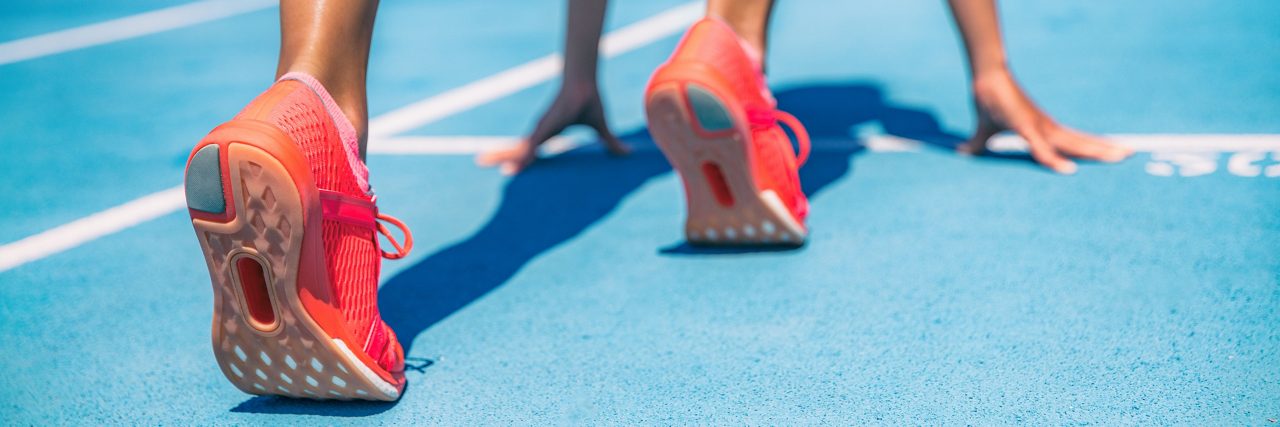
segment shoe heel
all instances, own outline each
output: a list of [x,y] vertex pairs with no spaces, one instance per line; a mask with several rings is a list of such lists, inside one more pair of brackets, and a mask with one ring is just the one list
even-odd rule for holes
[[[303,210],[300,196],[288,173],[269,152],[248,143],[218,141],[199,147],[189,160],[185,185],[194,228],[205,254],[215,294],[212,338],[215,355],[225,376],[240,389],[248,393],[306,397],[304,378],[290,367],[307,358],[289,353],[289,342],[300,339],[295,288],[299,249],[302,245]],[[238,140],[260,140],[252,135],[241,134]],[[204,214],[227,215],[210,220]]]
[[656,143],[680,175],[685,188],[687,213],[685,228],[686,239],[694,245],[801,245],[805,239],[804,230],[791,216],[772,191],[760,191],[755,183],[749,126],[746,122],[745,112],[735,111],[729,106],[733,104],[708,87],[689,79],[673,78],[651,86],[646,102],[650,130]]
[[[301,299],[300,284],[309,280],[301,265],[309,243],[320,237],[321,211],[314,185],[301,155],[288,137],[261,124],[233,122],[217,129],[193,153],[188,163],[185,185],[193,226],[206,258],[214,291],[212,344],[216,359],[225,377],[244,393],[318,399],[397,400],[403,385],[386,382],[351,350],[346,341],[325,331]],[[324,320],[330,323],[337,313],[324,313]]]

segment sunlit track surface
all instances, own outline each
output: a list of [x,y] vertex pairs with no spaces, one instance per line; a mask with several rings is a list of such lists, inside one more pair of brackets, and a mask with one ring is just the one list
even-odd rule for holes
[[1034,99],[1059,122],[1127,144],[1138,152],[1120,164],[1081,163],[1075,176],[1057,176],[1032,163],[1017,136],[1001,136],[986,157],[955,154],[974,124],[962,52],[942,2],[780,2],[770,39],[769,78],[780,107],[801,119],[815,142],[813,154],[799,174],[811,202],[808,245],[794,250],[699,248],[683,242],[683,187],[645,130],[641,99],[646,81],[702,6],[678,0],[611,2],[600,83],[612,127],[635,151],[627,157],[607,157],[590,131],[575,129],[543,146],[543,159],[516,177],[475,166],[474,155],[520,141],[557,92],[563,2],[382,2],[369,73],[371,180],[382,210],[404,220],[415,234],[413,255],[384,265],[380,309],[406,348],[408,387],[397,404],[339,404],[251,397],[226,381],[210,347],[210,280],[178,187],[191,146],[265,88],[275,70],[279,20],[273,2],[144,0],[128,2],[13,1],[0,10],[0,94],[0,323],[0,419],[19,425],[652,425],[1146,424],[1267,425],[1280,415],[1280,245],[1280,121],[1279,4],[1261,1],[1150,4],[1134,0],[1081,3],[1001,2],[1011,68]]

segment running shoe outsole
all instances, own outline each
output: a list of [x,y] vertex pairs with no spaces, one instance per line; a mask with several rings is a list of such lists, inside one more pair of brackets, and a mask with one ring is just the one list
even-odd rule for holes
[[[759,189],[753,176],[750,128],[744,111],[737,111],[729,107],[738,103],[724,101],[732,96],[701,84],[690,78],[681,78],[678,71],[660,71],[646,97],[646,111],[651,134],[659,147],[681,177],[685,188],[687,208],[685,231],[687,242],[697,245],[803,245],[808,232],[790,213],[775,191]],[[705,80],[708,73],[706,69],[695,72]]]
[[[316,257],[323,266],[323,249],[304,250],[305,245],[320,245],[321,212],[318,192],[308,169],[294,166],[292,174],[286,164],[305,165],[304,157],[288,137],[271,125],[254,121],[234,121],[216,129],[194,149],[185,176],[193,225],[208,265],[215,295],[212,335],[214,354],[223,373],[235,386],[246,393],[317,399],[398,400],[404,384],[402,375],[383,374],[400,380],[396,383],[383,380],[342,338],[326,333],[299,296],[299,280],[314,280],[299,268],[303,257]],[[221,212],[209,211],[219,207],[208,191],[221,188],[226,201]],[[339,315],[334,312],[313,313],[331,319]]]

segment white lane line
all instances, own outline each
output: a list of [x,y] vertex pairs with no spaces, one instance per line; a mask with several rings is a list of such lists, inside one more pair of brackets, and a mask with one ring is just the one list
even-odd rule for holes
[[[418,128],[440,119],[496,100],[555,78],[560,74],[563,65],[560,54],[550,54],[513,68],[381,115],[370,122],[370,150],[378,150],[387,137]],[[604,58],[610,58],[649,44],[681,31],[702,16],[703,10],[702,2],[693,2],[676,7],[609,33],[601,40],[601,53]]]
[[[1139,152],[1161,153],[1166,152],[1247,152],[1280,151],[1280,134],[1245,134],[1237,135],[1215,134],[1198,135],[1190,134],[1118,134],[1104,136],[1115,142],[1129,146]],[[376,148],[371,144],[369,153],[376,155],[469,155],[517,143],[521,137],[515,136],[400,136],[382,139]],[[909,152],[921,150],[925,142],[889,135],[866,135],[860,141],[871,152]],[[560,136],[550,141],[543,147],[542,154],[547,155],[557,154],[593,142],[589,139]],[[999,136],[992,141],[993,151],[1006,152],[1026,151],[1025,141],[1015,136]],[[816,152],[847,149],[854,142],[846,140],[836,141],[815,141],[812,148]],[[638,150],[656,150],[655,146],[634,147]]]
[[184,206],[185,200],[182,187],[178,186],[154,193],[20,240],[0,246],[0,271],[4,271],[25,263],[45,257],[71,248],[88,241],[110,234],[170,213]]
[[[513,146],[524,138],[519,136],[403,136],[384,139],[384,144],[369,147],[368,154],[373,155],[472,155],[493,149]],[[540,147],[540,155],[550,156],[562,153],[591,142],[582,138],[561,135],[550,139]]]
[[[0,272],[40,259],[181,209],[185,204],[182,187],[178,186],[155,193],[28,237],[0,246]],[[557,76],[561,67],[558,55],[549,55],[380,116],[371,120],[371,136],[383,138],[412,129],[511,94]],[[682,29],[701,17],[701,3],[696,2],[679,6],[610,33],[602,41],[601,51],[607,59],[661,39]],[[83,40],[85,35],[72,35],[69,40]],[[177,7],[181,8],[206,3],[229,3],[210,1]],[[241,4],[269,3],[257,0],[245,1]],[[105,33],[116,34],[118,39],[120,30],[111,29]],[[170,8],[152,13],[165,12],[176,8]],[[147,22],[136,22],[130,25],[141,25]],[[568,144],[562,151],[573,147]],[[372,141],[369,149],[375,149]],[[134,19],[143,15],[123,19]]]
[[277,4],[276,0],[204,0],[102,22],[21,39],[0,43],[0,65],[12,63],[157,33],[269,8]]
[[604,58],[610,58],[650,44],[669,36],[685,30],[696,21],[704,16],[705,7],[702,1],[696,1],[674,7],[656,15],[610,32],[601,41],[600,51]]
[[[1280,134],[1115,134],[1104,136],[1114,142],[1131,148],[1138,152],[1230,152],[1271,151],[1280,150]],[[1001,135],[992,139],[990,147],[994,152],[1012,152],[1027,151],[1026,141],[1015,135]]]

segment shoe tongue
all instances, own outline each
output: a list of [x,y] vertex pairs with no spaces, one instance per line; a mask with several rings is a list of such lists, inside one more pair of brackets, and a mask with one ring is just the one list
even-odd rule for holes
[[279,78],[278,81],[294,80],[302,83],[312,90],[321,100],[326,110],[337,130],[349,164],[360,189],[366,193],[371,192],[368,180],[368,168],[359,156],[359,144],[358,135],[354,127],[333,98],[320,82],[311,75],[300,72],[289,72]]

